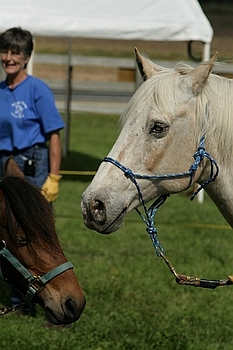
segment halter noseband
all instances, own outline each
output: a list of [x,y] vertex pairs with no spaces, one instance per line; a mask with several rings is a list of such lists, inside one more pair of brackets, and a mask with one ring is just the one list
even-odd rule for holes
[[123,171],[124,175],[132,181],[136,187],[145,213],[145,218],[136,207],[136,210],[147,226],[146,230],[150,236],[157,255],[163,258],[172,273],[175,275],[177,283],[183,285],[190,285],[198,287],[209,288],[213,289],[219,286],[229,285],[233,285],[233,276],[229,276],[228,279],[222,280],[209,280],[186,276],[182,274],[178,274],[164,254],[164,250],[157,237],[157,231],[154,225],[154,217],[157,210],[166,200],[169,196],[169,194],[161,195],[147,210],[140,187],[136,179],[145,179],[149,180],[158,179],[174,179],[178,178],[189,177],[189,183],[186,189],[187,190],[192,184],[193,179],[198,167],[205,157],[210,161],[210,177],[202,184],[198,188],[189,199],[193,200],[200,190],[204,188],[206,185],[215,180],[218,174],[219,170],[217,163],[205,150],[204,144],[205,136],[203,135],[200,140],[200,143],[197,150],[194,154],[194,162],[190,167],[188,171],[179,173],[160,175],[147,175],[135,174],[131,169],[126,167],[116,160],[110,157],[105,157],[102,162],[108,162],[114,165]]
[[[192,185],[192,182],[197,169],[204,157],[209,158],[211,167],[210,171],[210,175],[209,179],[204,182],[193,194],[190,199],[193,200],[199,191],[203,188],[209,183],[215,180],[217,176],[219,171],[218,166],[215,160],[211,157],[209,153],[206,152],[204,146],[205,136],[203,135],[200,140],[199,146],[197,150],[194,154],[194,163],[191,165],[189,170],[185,172],[159,175],[147,175],[135,174],[131,169],[127,168],[119,162],[110,157],[106,157],[102,160],[105,162],[110,162],[124,172],[124,175],[132,181],[136,186],[143,204],[143,198],[139,187],[135,179],[149,179],[147,180],[157,179],[161,180],[162,179],[183,178],[184,177],[189,176],[190,180],[186,190]],[[215,172],[213,171],[215,166]]]
[[11,307],[5,307],[0,311],[0,315],[6,314],[11,311],[15,311],[17,309],[28,310],[32,307],[34,297],[42,291],[46,284],[54,278],[66,271],[66,270],[73,269],[73,266],[71,262],[67,262],[60,265],[42,276],[33,276],[19,261],[11,252],[7,249],[5,241],[1,240],[0,243],[0,276],[3,281],[10,282],[5,278],[4,278],[2,269],[1,264],[1,257],[6,258],[9,262],[23,277],[28,283],[28,290],[25,295],[21,300],[20,304],[15,307],[9,308]]

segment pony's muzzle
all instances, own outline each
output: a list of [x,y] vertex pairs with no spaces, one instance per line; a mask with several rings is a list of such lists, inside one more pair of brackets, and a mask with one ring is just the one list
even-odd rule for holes
[[67,297],[62,301],[61,306],[60,312],[59,312],[52,307],[50,307],[49,302],[45,307],[46,315],[48,319],[51,323],[55,325],[64,324],[70,324],[77,321],[80,317],[85,307],[86,301],[83,295],[83,298],[79,298],[78,302],[75,298],[69,297]]

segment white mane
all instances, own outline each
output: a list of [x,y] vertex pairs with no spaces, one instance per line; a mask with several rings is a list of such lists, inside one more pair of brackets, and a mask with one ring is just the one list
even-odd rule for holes
[[[219,152],[225,159],[233,156],[233,80],[210,74],[210,75],[201,93],[196,96],[195,112],[196,118],[196,129],[189,132],[196,132],[197,143],[201,135],[205,133],[207,137],[211,137],[218,146]],[[194,68],[184,64],[180,64],[174,69],[164,69],[153,76],[141,85],[130,101],[127,108],[123,114],[120,120],[122,127],[128,118],[142,113],[146,106],[150,105],[152,106],[156,104],[156,106],[164,116],[168,115],[170,116],[174,115],[174,106],[179,106],[182,102],[180,97],[182,92],[184,97],[183,104],[187,95],[187,91],[191,91],[191,87],[186,84],[180,84],[184,80],[179,79]]]

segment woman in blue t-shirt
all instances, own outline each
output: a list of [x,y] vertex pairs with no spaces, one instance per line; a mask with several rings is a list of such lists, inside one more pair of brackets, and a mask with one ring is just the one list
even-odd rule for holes
[[[53,94],[44,82],[27,74],[26,69],[29,60],[33,49],[33,40],[31,32],[16,27],[5,31],[0,36],[0,53],[2,66],[6,74],[6,79],[0,83],[0,177],[2,177],[6,160],[12,154],[19,167],[25,175],[26,179],[40,188],[48,201],[52,202],[57,198],[59,187],[59,181],[61,177],[59,174],[61,158],[61,147],[60,143],[59,130],[64,128],[64,123],[55,105]],[[12,303],[14,306],[20,302],[20,296],[13,288]]]
[[[30,182],[41,188],[43,193],[49,202],[53,202],[57,197],[58,193],[60,176],[59,174],[61,158],[61,147],[60,143],[59,130],[64,128],[64,123],[55,105],[53,94],[44,82],[34,77],[27,74],[26,69],[29,60],[33,49],[33,39],[31,33],[20,28],[15,27],[8,30],[0,35],[0,50],[2,66],[6,74],[6,79],[0,83],[0,176],[1,178],[7,156],[13,155],[18,165]],[[46,146],[48,140],[48,149]]]

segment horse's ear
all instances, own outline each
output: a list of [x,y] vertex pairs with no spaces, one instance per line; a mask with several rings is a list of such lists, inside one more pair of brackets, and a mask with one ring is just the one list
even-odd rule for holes
[[135,46],[135,52],[136,60],[139,70],[144,81],[145,81],[160,71],[162,70],[151,61],[145,57],[141,55],[137,48]]
[[5,164],[5,171],[4,175],[7,176],[17,176],[23,178],[24,178],[24,175],[19,168],[16,162],[15,161],[13,156],[10,156],[7,160]]
[[217,58],[218,52],[216,52],[214,56],[209,60],[201,63],[200,65],[195,68],[190,72],[186,75],[190,78],[191,78],[192,83],[192,90],[196,96],[197,95],[202,91],[202,90],[207,80],[215,62]]

